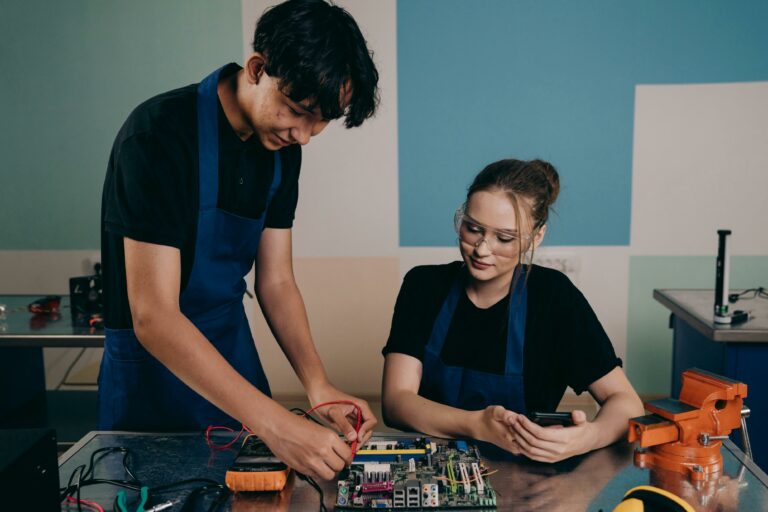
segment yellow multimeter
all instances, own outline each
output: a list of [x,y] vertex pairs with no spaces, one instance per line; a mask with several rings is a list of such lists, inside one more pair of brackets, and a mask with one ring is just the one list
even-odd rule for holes
[[232,465],[227,471],[225,477],[225,482],[228,488],[235,492],[268,491],[281,491],[285,486],[291,469],[281,461],[277,459],[266,444],[259,438],[251,435],[246,438]]

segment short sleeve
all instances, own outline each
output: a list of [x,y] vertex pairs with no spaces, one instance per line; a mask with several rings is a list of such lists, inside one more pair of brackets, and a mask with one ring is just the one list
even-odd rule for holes
[[196,191],[189,182],[191,173],[184,172],[184,168],[192,163],[179,161],[182,151],[173,148],[174,136],[165,137],[148,133],[139,133],[125,139],[113,149],[111,170],[106,179],[104,190],[104,217],[105,229],[112,233],[144,242],[181,248],[188,239],[186,214],[195,198],[190,197]]
[[420,285],[420,281],[417,268],[408,272],[405,277],[397,298],[394,310],[389,338],[382,352],[384,356],[393,352],[405,354],[423,360],[424,352],[431,330],[431,321],[435,317],[424,313],[424,287]]
[[298,182],[302,159],[301,147],[297,145],[292,145],[280,151],[283,175],[282,182],[269,206],[265,222],[265,226],[272,228],[290,229],[293,225],[298,199]]
[[565,350],[561,351],[565,358],[560,366],[567,369],[567,384],[579,394],[586,390],[590,385],[604,376],[616,367],[622,365],[622,361],[616,355],[610,340],[590,305],[582,293],[569,282],[569,289],[562,295],[565,299],[562,314],[563,321],[560,325],[561,331],[560,335],[565,345]]

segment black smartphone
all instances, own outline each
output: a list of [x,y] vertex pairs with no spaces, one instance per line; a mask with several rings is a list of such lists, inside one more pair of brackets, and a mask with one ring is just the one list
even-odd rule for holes
[[526,415],[530,420],[539,425],[544,426],[560,425],[563,426],[573,426],[572,416],[570,412],[531,412]]

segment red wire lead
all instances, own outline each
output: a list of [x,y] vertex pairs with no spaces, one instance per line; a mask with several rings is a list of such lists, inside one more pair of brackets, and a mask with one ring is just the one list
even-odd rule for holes
[[[224,426],[218,426],[210,425],[206,428],[205,435],[206,441],[210,448],[216,450],[225,450],[237,442],[246,430],[252,436],[252,431],[242,424],[240,430],[235,438],[229,442],[224,444],[215,444],[211,438],[211,433],[218,430],[222,430],[235,433],[234,429]],[[357,404],[351,401],[342,400],[321,403],[313,407],[308,411],[304,413],[305,417],[321,407],[340,404],[351,405],[355,408],[356,414],[356,420],[355,431],[358,435],[362,422],[362,410]],[[358,440],[356,439],[350,446],[354,456],[357,450]]]

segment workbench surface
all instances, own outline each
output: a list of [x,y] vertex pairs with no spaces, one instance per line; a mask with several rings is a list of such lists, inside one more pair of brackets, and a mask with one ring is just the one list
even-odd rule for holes
[[60,294],[61,300],[58,313],[52,314],[31,314],[27,309],[28,304],[47,295],[0,295],[0,305],[4,306],[4,312],[0,314],[0,348],[13,347],[104,347],[104,329],[73,325],[70,304],[70,296]]
[[[622,443],[556,464],[541,464],[525,460],[513,461],[486,461],[487,466],[500,471],[489,478],[498,493],[498,511],[611,511],[629,489],[639,485],[656,485],[683,497],[698,511],[753,511],[768,510],[768,477],[750,461],[728,440],[723,446],[724,472],[718,479],[695,485],[678,473],[642,470],[634,466],[631,446]],[[131,450],[131,466],[139,480],[150,487],[190,478],[207,478],[222,482],[227,468],[233,460],[240,442],[225,451],[211,451],[202,433],[162,434],[102,432],[91,432],[59,458],[61,486],[65,485],[76,466],[88,463],[91,453],[102,447],[125,447]],[[221,510],[242,511],[319,510],[319,493],[303,481],[292,477],[282,493],[242,494],[231,497]],[[82,498],[96,501],[111,511],[118,488],[106,484],[82,488]],[[126,477],[120,455],[114,454],[96,463],[95,475],[99,478],[122,479]],[[331,511],[335,502],[335,482],[325,482],[320,484],[324,491],[325,505]],[[177,490],[152,500],[147,506],[169,500],[186,498],[190,492]],[[185,510],[208,510],[203,500],[196,507]],[[182,502],[165,511],[176,512],[182,510]],[[217,435],[216,442],[224,442],[232,436]],[[135,492],[128,491],[129,503],[135,503]],[[382,433],[387,437],[399,434]]]

